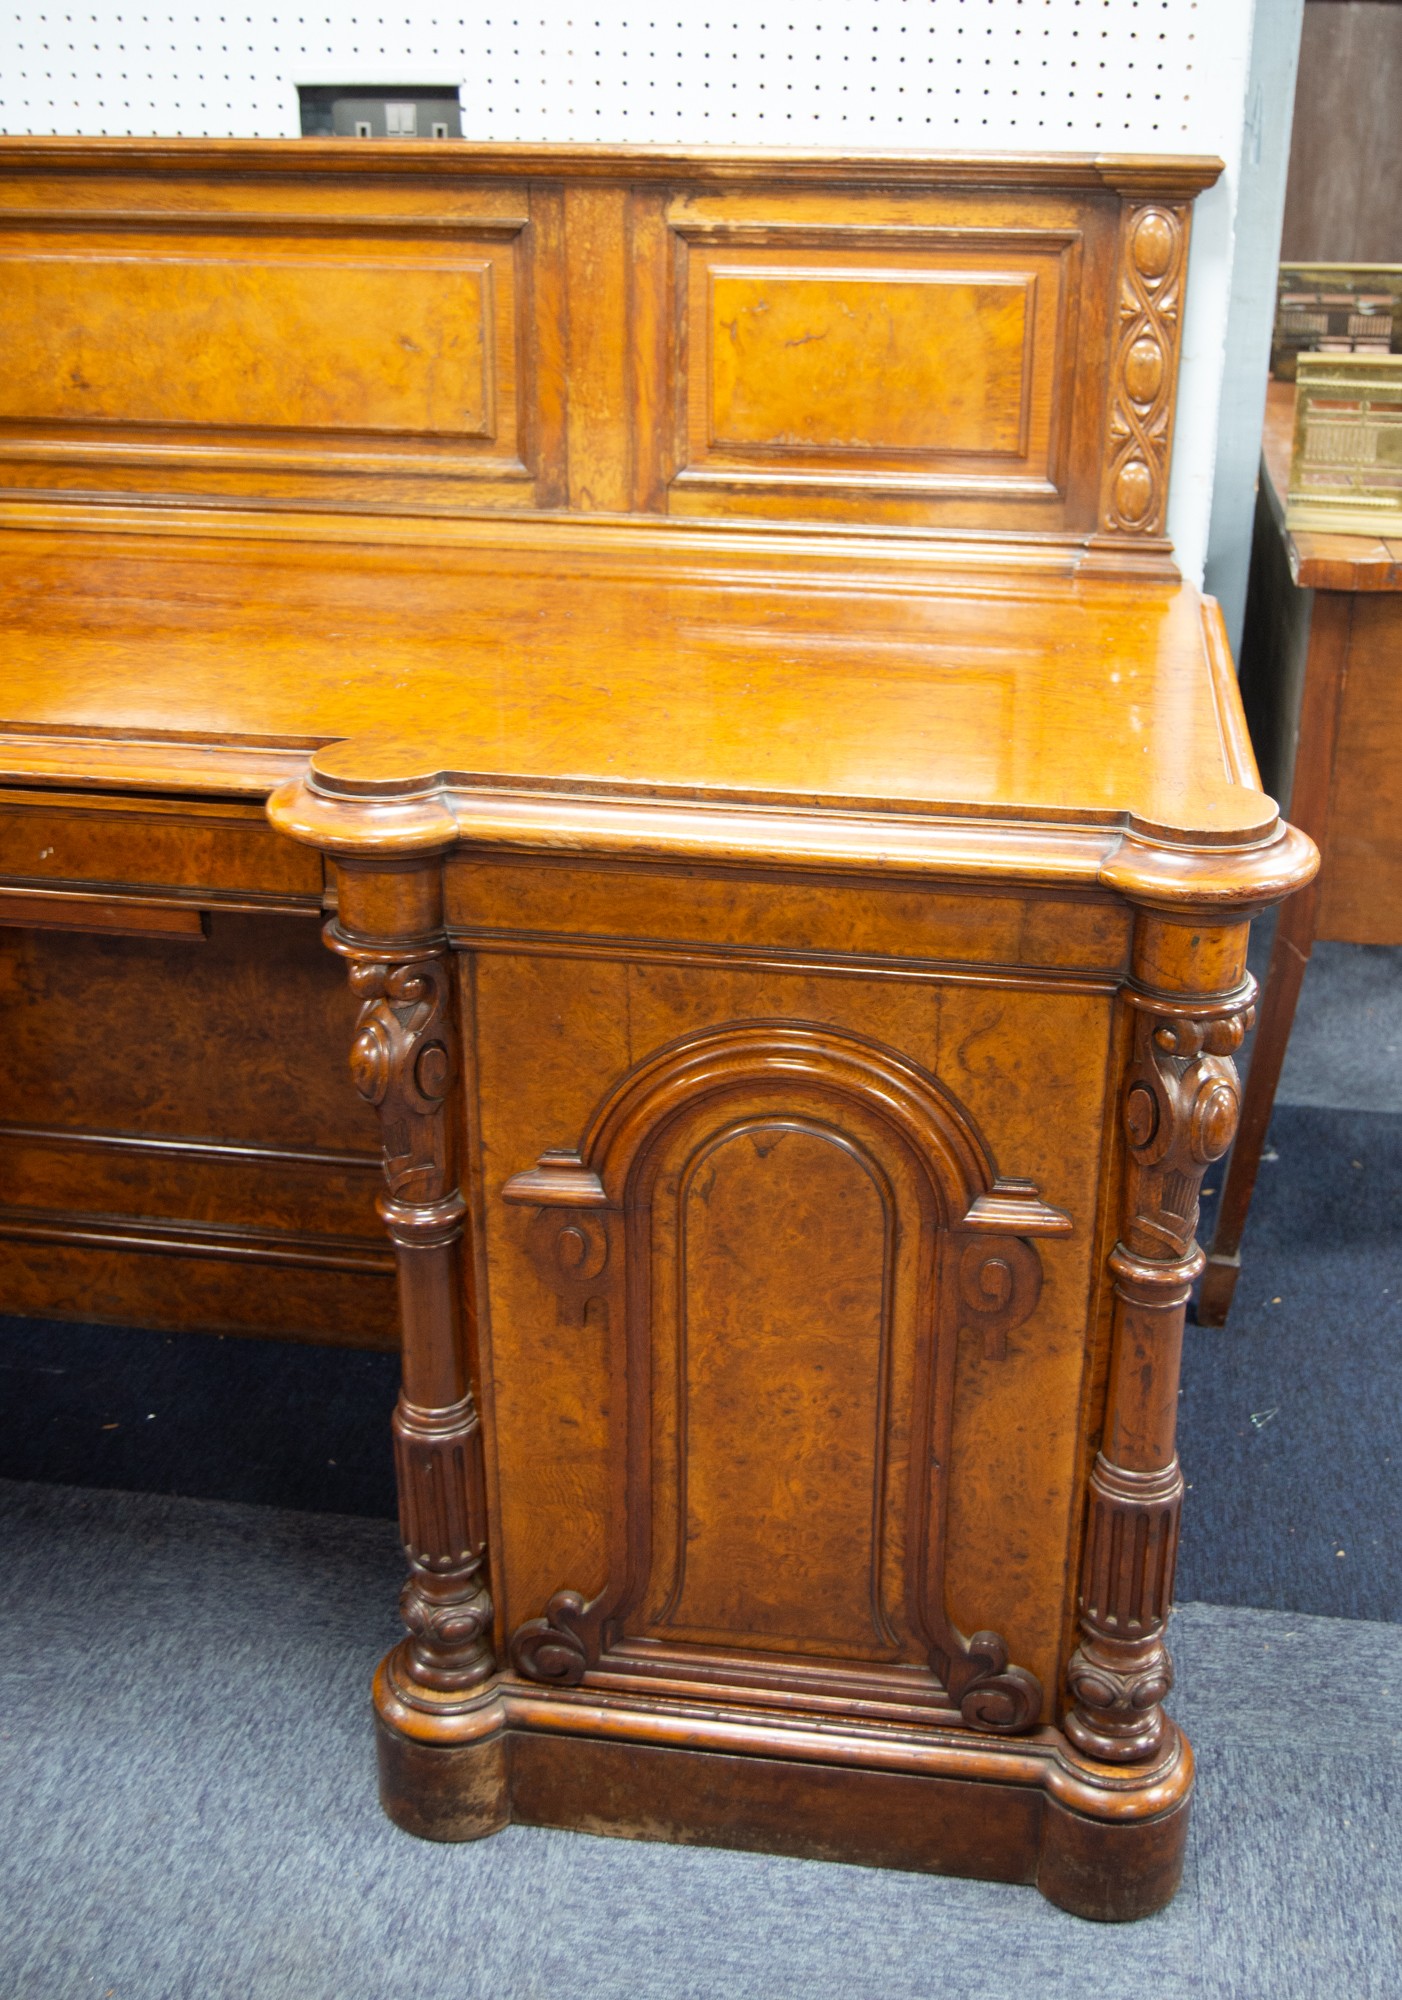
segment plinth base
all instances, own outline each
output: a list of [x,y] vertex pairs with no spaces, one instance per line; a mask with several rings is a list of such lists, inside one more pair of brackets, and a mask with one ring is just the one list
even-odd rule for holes
[[1181,1879],[1193,1778],[1192,1751],[1177,1731],[1153,1767],[1128,1769],[1086,1762],[1055,1729],[1013,1740],[856,1722],[838,1724],[580,1688],[543,1689],[505,1675],[467,1704],[422,1701],[394,1684],[392,1656],[375,1679],[382,1801],[389,1816],[411,1833],[440,1841],[479,1838],[513,1821],[615,1836],[704,1845],[1030,1884],[1072,1914],[1107,1922],[1149,1916],[1172,1900]]

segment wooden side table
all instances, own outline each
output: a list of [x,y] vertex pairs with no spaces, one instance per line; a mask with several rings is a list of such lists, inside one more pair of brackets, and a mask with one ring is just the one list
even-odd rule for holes
[[1241,677],[1242,695],[1267,787],[1322,850],[1320,875],[1285,904],[1280,913],[1245,1085],[1240,1129],[1226,1175],[1196,1315],[1203,1325],[1225,1324],[1240,1271],[1240,1247],[1300,990],[1315,939],[1391,945],[1402,943],[1402,542],[1290,531],[1285,523],[1293,424],[1293,385],[1272,383],[1269,391]]

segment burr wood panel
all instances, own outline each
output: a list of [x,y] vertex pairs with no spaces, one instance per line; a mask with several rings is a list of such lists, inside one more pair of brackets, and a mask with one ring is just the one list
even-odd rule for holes
[[22,234],[0,222],[0,337],[12,359],[0,389],[0,459],[13,483],[184,494],[258,492],[266,497],[323,504],[383,489],[438,504],[465,484],[527,479],[518,451],[516,230],[426,229],[409,218],[387,227],[372,215],[356,222],[165,214],[155,224],[138,216],[54,220],[39,214]]
[[1060,366],[1070,271],[1079,239],[1043,241],[992,231],[978,249],[936,230],[890,227],[878,243],[854,224],[847,244],[838,230],[794,248],[749,229],[729,243],[722,225],[687,246],[688,332],[688,455],[677,477],[781,492],[819,484],[825,496],[870,488],[916,494],[1058,495],[1062,469],[1053,459],[1068,431],[1071,378]]
[[[1072,563],[1093,543],[1098,563],[1169,566],[1161,534],[1190,195],[1212,175],[1214,163],[996,162],[807,157],[802,164],[698,152],[645,162],[638,152],[575,148],[546,175],[526,153],[462,145],[429,160],[384,148],[372,173],[332,173],[301,146],[179,144],[161,151],[159,181],[136,170],[139,147],[93,143],[0,159],[0,333],[13,360],[0,387],[0,481],[17,492],[408,514],[501,510],[873,523],[1036,536]],[[1107,352],[1102,297],[1119,282],[1126,338]]]

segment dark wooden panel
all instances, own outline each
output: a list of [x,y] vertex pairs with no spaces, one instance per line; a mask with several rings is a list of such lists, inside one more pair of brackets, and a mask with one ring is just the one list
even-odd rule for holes
[[0,1309],[51,1316],[139,1321],[383,1345],[393,1342],[393,1264],[373,1205],[382,1180],[370,1122],[344,1081],[355,1004],[306,918],[218,913],[200,943],[16,929],[0,931],[0,989],[8,1025],[6,1118],[0,1136]]
[[1036,1874],[1043,1808],[1041,1794],[1030,1787],[977,1785],[951,1780],[793,1764],[751,1756],[736,1757],[516,1733],[510,1750],[513,1817],[526,1822],[590,1832],[886,1866],[1011,1882],[1030,1882]]
[[1281,251],[1286,262],[1402,262],[1402,210],[1397,197],[1402,178],[1402,131],[1397,114],[1402,95],[1402,8],[1372,0],[1305,0]]
[[394,1277],[190,1254],[149,1252],[0,1236],[0,1310],[32,1317],[180,1330],[200,1330],[394,1351],[399,1345]]
[[1402,939],[1402,593],[1359,595],[1353,602],[1346,673],[1342,694],[1319,893],[1318,936],[1365,944],[1395,944]]

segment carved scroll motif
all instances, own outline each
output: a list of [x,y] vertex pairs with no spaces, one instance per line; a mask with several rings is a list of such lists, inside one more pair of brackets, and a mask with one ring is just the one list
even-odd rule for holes
[[1187,243],[1186,210],[1156,203],[1126,209],[1122,238],[1119,318],[1111,377],[1107,456],[1101,506],[1103,528],[1113,533],[1148,536],[1163,534]]
[[1172,1686],[1172,1664],[1163,1637],[1169,1614],[1183,1485],[1172,1443],[1172,1419],[1156,1412],[1155,1377],[1177,1353],[1188,1295],[1204,1260],[1195,1240],[1200,1186],[1207,1165],[1226,1154],[1235,1132],[1241,1093],[1232,1056],[1253,1016],[1249,1006],[1201,1019],[1143,1007],[1136,1017],[1134,1056],[1121,1103],[1129,1154],[1125,1228],[1110,1261],[1116,1282],[1114,1398],[1107,1427],[1107,1443],[1092,1471],[1079,1601],[1081,1640],[1067,1672],[1074,1705],[1066,1720],[1067,1735],[1084,1753],[1106,1761],[1137,1761],[1157,1754],[1170,1729],[1160,1705]]
[[[452,1172],[446,1104],[457,1068],[446,962],[435,954],[395,963],[334,941],[351,960],[350,984],[361,1001],[350,1062],[355,1085],[380,1114],[386,1188],[377,1205],[394,1245],[399,1266],[406,1378],[393,1421],[402,1537],[411,1572],[399,1602],[407,1632],[406,1663],[411,1681],[442,1694],[471,1689],[496,1671],[490,1639],[493,1611],[485,1580],[486,1537],[480,1424],[462,1363],[458,1325],[456,1255],[466,1209]],[[462,1393],[444,1405],[416,1403],[406,1388],[413,1368],[425,1379],[459,1380]]]
[[958,1291],[961,1332],[971,1332],[981,1337],[986,1358],[997,1361],[1007,1358],[1007,1335],[1028,1318],[1036,1306],[1042,1288],[1042,1263],[1033,1245],[1015,1236],[974,1237],[964,1247],[958,1261]]

